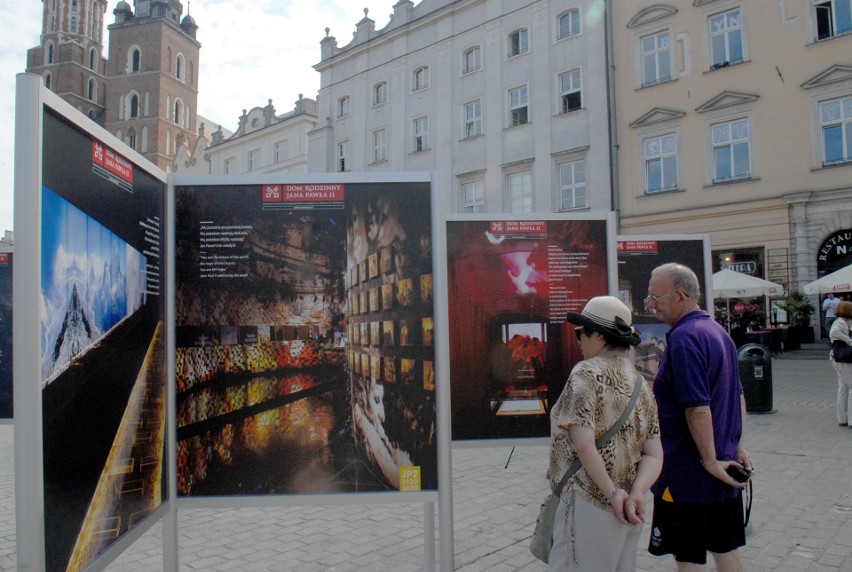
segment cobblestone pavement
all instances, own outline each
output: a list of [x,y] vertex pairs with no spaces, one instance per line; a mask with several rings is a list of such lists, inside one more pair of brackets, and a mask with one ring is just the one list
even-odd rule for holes
[[[747,571],[851,571],[852,563],[852,429],[838,426],[835,420],[836,380],[823,348],[789,353],[771,360],[775,413],[749,415],[746,440],[756,466],[752,530],[743,553]],[[423,503],[180,510],[178,517],[180,571],[414,571],[424,569]],[[528,553],[528,540],[540,501],[544,498],[547,449],[543,446],[518,447],[453,448],[455,569],[466,572],[486,571],[544,570]],[[0,425],[0,570],[16,570],[13,447],[13,427]],[[162,524],[156,524],[107,567],[107,571],[156,571],[162,569]],[[672,558],[653,559],[646,551],[648,525],[640,549],[639,567],[647,572],[676,570]]]

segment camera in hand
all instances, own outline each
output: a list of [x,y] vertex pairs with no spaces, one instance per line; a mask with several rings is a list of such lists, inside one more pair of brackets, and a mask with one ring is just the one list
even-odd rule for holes
[[726,470],[727,474],[731,477],[736,481],[740,483],[746,482],[750,479],[751,475],[751,471],[741,467],[734,465],[730,465]]

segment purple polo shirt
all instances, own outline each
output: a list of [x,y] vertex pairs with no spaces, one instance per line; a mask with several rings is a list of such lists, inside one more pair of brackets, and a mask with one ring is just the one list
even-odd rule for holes
[[667,345],[653,387],[658,409],[664,457],[662,472],[652,489],[655,496],[663,496],[666,489],[674,502],[705,503],[719,502],[736,496],[738,491],[710,475],[700,464],[700,456],[689,431],[685,415],[685,408],[709,405],[711,411],[717,460],[735,460],[737,447],[742,434],[741,394],[742,388],[739,376],[736,347],[727,332],[704,311],[693,311],[682,317],[667,333]]

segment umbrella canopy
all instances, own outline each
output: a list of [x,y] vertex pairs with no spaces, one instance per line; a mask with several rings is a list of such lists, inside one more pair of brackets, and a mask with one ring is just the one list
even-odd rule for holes
[[804,294],[822,294],[838,292],[852,291],[852,264],[807,284],[803,288]]
[[713,274],[712,280],[713,292],[713,298],[720,298],[766,296],[778,297],[784,295],[784,289],[781,285],[762,279],[728,269],[724,269]]

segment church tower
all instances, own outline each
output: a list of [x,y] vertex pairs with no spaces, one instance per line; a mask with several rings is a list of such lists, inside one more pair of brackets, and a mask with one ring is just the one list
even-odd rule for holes
[[106,73],[107,63],[103,55],[104,44],[103,39],[104,18],[107,6],[107,0],[43,0],[43,19],[40,45],[27,51],[27,72],[42,76],[45,85],[90,118],[102,124],[106,101]]
[[198,80],[200,44],[196,40],[197,25],[189,14],[181,20],[183,6],[179,0],[134,0],[135,12],[126,1],[120,0],[113,11],[115,22],[107,27],[110,32],[106,98],[105,128],[164,170],[174,161],[177,147],[183,141],[189,149],[194,144],[196,136]]

